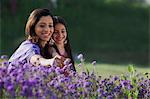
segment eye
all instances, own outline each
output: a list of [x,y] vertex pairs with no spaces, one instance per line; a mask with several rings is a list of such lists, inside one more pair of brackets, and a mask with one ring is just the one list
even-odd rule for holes
[[41,28],[45,27],[45,25],[41,25],[43,24],[39,25]]
[[53,25],[49,25],[50,28],[54,26]]
[[63,30],[60,32],[64,33],[67,31]]

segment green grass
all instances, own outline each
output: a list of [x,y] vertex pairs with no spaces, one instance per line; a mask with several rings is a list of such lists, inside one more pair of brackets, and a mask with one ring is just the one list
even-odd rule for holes
[[[117,65],[111,64],[96,64],[95,69],[97,73],[98,76],[107,77],[109,77],[111,75],[119,75],[123,74],[128,73],[128,65],[119,65],[115,64]],[[135,66],[135,68],[139,74],[139,72],[142,73],[149,72],[150,74],[150,67],[139,67]],[[92,65],[88,63],[87,63],[83,66],[86,67],[87,67],[90,72],[93,70],[93,65]],[[78,64],[76,64],[77,73],[78,71],[80,74],[81,70],[81,67],[78,66]]]

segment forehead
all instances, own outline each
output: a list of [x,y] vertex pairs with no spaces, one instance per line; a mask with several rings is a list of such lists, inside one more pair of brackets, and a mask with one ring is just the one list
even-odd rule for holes
[[65,29],[65,27],[62,23],[58,23],[55,25],[55,29],[63,29],[61,28]]
[[53,21],[51,16],[42,16],[38,22],[39,23],[43,23],[41,22],[48,23],[52,23]]

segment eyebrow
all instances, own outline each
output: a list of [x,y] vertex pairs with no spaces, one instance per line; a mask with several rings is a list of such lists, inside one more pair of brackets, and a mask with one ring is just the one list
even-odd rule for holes
[[[57,29],[55,29],[55,31],[60,31]],[[60,30],[65,30],[66,32],[66,29],[62,29]]]
[[[41,22],[38,24],[45,24],[47,23]],[[48,24],[52,24],[54,23],[50,23]]]

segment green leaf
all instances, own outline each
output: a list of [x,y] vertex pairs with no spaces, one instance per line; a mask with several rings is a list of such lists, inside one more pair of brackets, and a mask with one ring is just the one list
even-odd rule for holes
[[131,93],[129,91],[128,95],[128,99],[132,98],[131,97]]
[[89,76],[89,71],[87,67],[86,70],[86,71]]
[[135,73],[135,70],[133,65],[129,65],[128,67],[128,71],[133,73],[134,71]]
[[127,77],[125,75],[121,74],[121,76],[120,76],[122,80],[127,80]]
[[137,99],[138,95],[138,90],[136,90],[133,95],[133,98],[136,99]]

